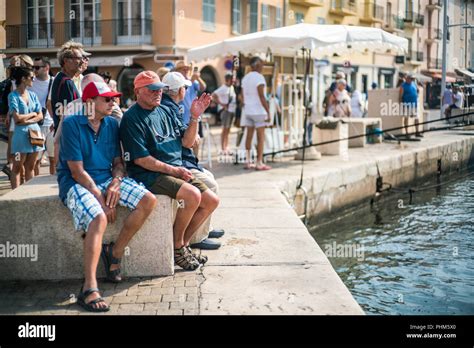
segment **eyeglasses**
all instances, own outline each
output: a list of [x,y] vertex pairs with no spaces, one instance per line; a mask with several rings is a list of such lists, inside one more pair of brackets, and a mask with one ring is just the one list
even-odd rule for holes
[[43,65],[39,66],[34,66],[33,68],[36,70],[38,70],[42,68],[46,67],[46,65]]
[[87,57],[79,56],[68,56],[64,58],[68,58],[73,59],[85,60],[86,58]]

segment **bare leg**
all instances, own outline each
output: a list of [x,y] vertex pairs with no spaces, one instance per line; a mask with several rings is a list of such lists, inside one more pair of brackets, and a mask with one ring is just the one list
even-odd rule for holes
[[[97,268],[102,248],[102,244],[103,236],[107,226],[107,219],[104,213],[100,213],[90,224],[84,240],[84,266],[85,280],[83,289],[84,291],[91,288],[97,288],[98,286],[96,275]],[[99,297],[99,294],[95,292],[88,296],[85,300],[86,304]],[[106,308],[106,303],[99,303],[94,305],[95,308]]]
[[212,213],[217,207],[219,203],[219,199],[215,193],[210,190],[207,190],[201,194],[201,201],[199,207],[196,211],[191,220],[185,232],[184,237],[184,242],[187,247],[194,234],[197,230]]
[[246,147],[246,162],[248,166],[251,162],[251,156],[252,142],[255,129],[255,127],[247,127]]
[[261,127],[257,128],[257,165],[262,165],[263,163],[263,153],[265,138],[265,127]]
[[223,152],[228,150],[228,139],[230,131],[230,128],[224,128],[222,129],[221,140],[221,147]]
[[178,210],[173,228],[174,244],[174,248],[178,249],[185,245],[184,240],[185,232],[192,218],[199,206],[201,202],[201,195],[199,190],[195,187],[187,183],[183,184],[177,194],[176,199],[183,202],[183,207],[179,208]]
[[13,159],[13,163],[11,177],[10,177],[12,189],[16,188],[20,185],[21,179],[20,180],[21,174],[21,170],[23,167],[24,163],[26,160],[27,154],[19,154],[19,153],[14,155]]
[[38,152],[33,152],[35,153],[31,153],[27,154],[26,159],[24,164],[25,172],[25,182],[29,181],[30,180],[34,177],[34,170],[38,155]]
[[56,171],[56,165],[54,157],[49,157],[49,161],[50,165],[49,169],[50,175],[54,175]]

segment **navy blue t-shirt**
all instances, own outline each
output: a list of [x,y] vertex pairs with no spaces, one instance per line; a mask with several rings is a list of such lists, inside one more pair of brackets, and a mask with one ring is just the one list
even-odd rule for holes
[[63,109],[65,109],[66,105],[74,100],[79,99],[79,93],[72,79],[65,74],[61,71],[55,76],[53,84],[51,88],[51,100],[53,112],[52,118],[53,118],[55,131],[57,130],[59,123],[60,119],[57,113],[59,107],[62,106]]
[[151,171],[135,164],[134,161],[137,159],[151,156],[160,161],[173,166],[183,166],[182,158],[181,154],[182,150],[182,136],[186,129],[179,121],[168,116],[164,108],[158,107],[151,110],[143,109],[137,102],[129,110],[125,112],[120,125],[120,137],[124,150],[124,156],[126,161],[128,174],[133,178],[141,182],[148,188],[153,185],[160,173]]

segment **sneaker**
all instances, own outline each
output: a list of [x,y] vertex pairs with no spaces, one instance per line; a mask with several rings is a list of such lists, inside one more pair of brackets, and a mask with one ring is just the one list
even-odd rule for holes
[[9,164],[5,164],[3,168],[2,167],[2,172],[6,174],[10,180],[11,174],[11,170],[9,166],[7,165]]
[[179,266],[185,270],[196,270],[200,265],[200,263],[194,258],[192,254],[185,246],[182,247],[178,249],[174,249],[174,256],[175,264]]
[[222,229],[215,229],[211,231],[210,231],[208,235],[208,238],[221,238],[225,233],[226,232]]
[[193,253],[191,248],[188,246],[187,248],[188,250],[197,261],[202,265],[203,265],[208,261],[208,257],[200,254]]
[[192,244],[191,243],[191,248],[196,249],[209,250],[213,250],[218,249],[221,245],[222,244],[218,242],[207,238],[198,243]]
[[417,133],[416,132],[415,137],[421,138],[425,136],[421,133]]

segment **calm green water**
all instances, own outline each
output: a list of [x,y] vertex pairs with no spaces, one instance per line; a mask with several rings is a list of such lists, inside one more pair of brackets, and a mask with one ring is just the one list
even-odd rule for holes
[[[412,205],[408,204],[409,198],[408,194],[381,200],[371,209],[368,205],[336,221],[313,227],[311,232],[354,297],[367,314],[474,314],[474,175],[465,178],[441,188],[414,194]],[[398,199],[403,199],[405,208],[400,208]]]

